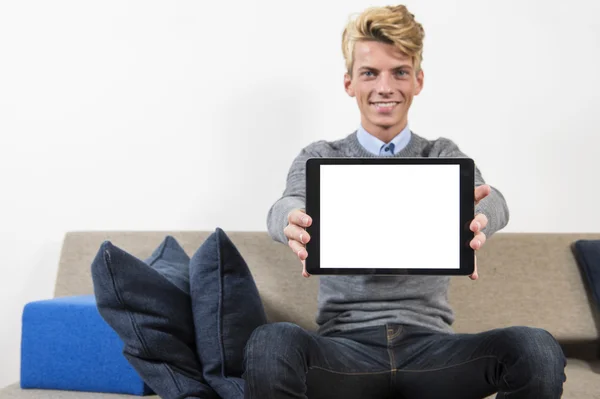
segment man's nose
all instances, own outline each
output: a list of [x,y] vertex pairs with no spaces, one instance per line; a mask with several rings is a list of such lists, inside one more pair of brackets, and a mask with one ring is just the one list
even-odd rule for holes
[[393,92],[391,79],[390,78],[388,74],[384,73],[383,73],[379,75],[379,81],[377,86],[377,90],[379,94],[383,95],[387,94],[391,94]]

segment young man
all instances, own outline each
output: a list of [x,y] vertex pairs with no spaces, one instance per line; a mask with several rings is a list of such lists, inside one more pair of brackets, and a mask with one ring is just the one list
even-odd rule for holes
[[[247,343],[245,367],[246,399],[274,399],[455,398],[482,398],[499,391],[498,398],[557,398],[561,396],[566,361],[560,347],[551,335],[544,330],[525,327],[502,328],[478,334],[454,334],[451,329],[453,314],[447,300],[449,277],[429,276],[322,276],[320,283],[317,333],[308,332],[291,323],[275,323],[258,328]],[[356,132],[335,142],[319,141],[306,146],[292,163],[283,195],[271,208],[268,215],[268,231],[274,239],[289,245],[303,263],[308,255],[304,245],[311,239],[305,229],[312,221],[305,211],[305,161],[311,157],[466,157],[453,142],[447,139],[428,140],[408,130],[407,115],[413,99],[423,88],[424,74],[421,66],[424,30],[404,6],[370,8],[348,24],[343,34],[343,49],[347,70],[344,82],[347,93],[356,98],[361,114],[361,124]],[[509,214],[504,198],[498,190],[485,184],[480,171],[476,170],[476,215],[470,227],[475,233],[471,246],[478,251],[491,235],[507,224]],[[388,215],[401,217],[402,209],[390,203]],[[353,237],[350,231],[346,236],[351,248]],[[431,234],[436,234],[436,225],[431,225]],[[477,279],[477,271],[470,278]]]

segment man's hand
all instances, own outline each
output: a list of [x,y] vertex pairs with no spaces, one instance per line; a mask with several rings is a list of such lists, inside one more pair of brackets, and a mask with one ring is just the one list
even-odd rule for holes
[[[302,273],[304,277],[310,277],[306,270],[305,261],[308,255],[305,245],[311,238],[304,228],[311,226],[312,220],[303,209],[294,209],[288,215],[288,224],[283,231],[288,240],[288,244],[301,261],[303,266],[303,271]],[[487,226],[488,220],[484,214],[477,214],[471,224],[470,229],[476,234],[470,244],[474,250],[478,250],[482,248],[486,241],[486,237],[482,230]],[[483,185],[475,188],[475,204],[477,205],[481,200],[489,195],[492,188],[488,185]],[[475,256],[475,268],[474,273],[469,277],[473,280],[478,279],[477,264],[477,260]]]
[[[480,213],[476,215],[469,228],[474,232],[475,235],[469,246],[475,250],[480,250],[486,241],[486,237],[482,230],[486,227],[488,220],[485,215]],[[477,205],[481,200],[489,195],[491,191],[491,187],[487,184],[476,187],[475,192],[475,204]],[[478,279],[477,266],[477,259],[475,255],[475,266],[474,273],[469,276],[472,280]]]
[[293,209],[288,215],[288,224],[283,231],[288,240],[288,244],[301,261],[303,266],[303,271],[302,273],[304,277],[310,277],[306,270],[305,261],[308,255],[305,245],[310,239],[310,237],[305,228],[311,225],[312,219],[307,215],[303,209]]

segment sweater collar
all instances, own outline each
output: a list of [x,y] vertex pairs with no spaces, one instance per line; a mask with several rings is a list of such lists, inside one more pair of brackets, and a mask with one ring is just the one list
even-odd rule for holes
[[[396,152],[391,157],[422,157],[424,149],[429,145],[429,141],[413,132],[411,132],[411,138],[407,145],[403,149]],[[357,137],[358,131],[354,131],[343,140],[346,142],[347,148],[346,156],[351,157],[375,157],[379,156],[368,151],[362,146]]]
[[410,142],[411,136],[411,132],[408,125],[388,143],[386,143],[368,132],[363,127],[360,123],[357,133],[357,138],[362,147],[374,155],[378,156],[387,155],[383,149],[393,143],[394,153],[400,152]]

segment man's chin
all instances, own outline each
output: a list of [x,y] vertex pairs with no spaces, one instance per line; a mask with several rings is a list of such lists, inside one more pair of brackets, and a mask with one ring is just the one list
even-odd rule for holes
[[371,121],[371,123],[379,129],[388,130],[401,125],[402,121],[397,119],[398,118],[375,118],[377,119]]

